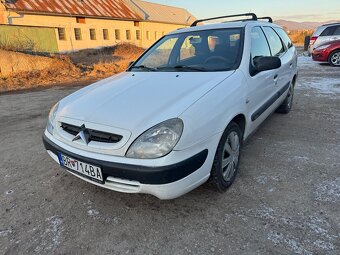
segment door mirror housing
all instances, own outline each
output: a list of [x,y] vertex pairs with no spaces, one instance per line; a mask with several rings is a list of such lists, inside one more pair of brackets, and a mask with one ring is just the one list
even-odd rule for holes
[[267,57],[255,57],[253,60],[252,75],[265,71],[277,69],[281,67],[281,61],[279,57],[274,57],[271,56]]

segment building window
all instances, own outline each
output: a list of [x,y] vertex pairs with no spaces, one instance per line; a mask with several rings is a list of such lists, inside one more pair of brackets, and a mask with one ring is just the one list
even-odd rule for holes
[[146,39],[149,40],[150,40],[150,32],[148,31],[146,31]]
[[92,40],[96,40],[96,33],[95,29],[89,29],[90,35],[90,39]]
[[86,22],[85,23],[85,18],[83,17],[76,17],[76,23],[78,23],[85,24]]
[[156,30],[155,35],[155,40],[159,39],[158,38],[158,32]]
[[103,29],[103,39],[105,40],[109,40],[109,36],[108,29]]
[[82,38],[81,29],[79,28],[74,28],[75,38],[77,40],[82,40]]
[[58,34],[59,40],[66,40],[65,28],[58,28]]
[[120,35],[120,30],[119,29],[115,29],[115,39],[117,40],[121,40]]
[[131,40],[131,31],[130,30],[126,30],[126,38],[127,40]]
[[134,21],[134,25],[135,27],[139,27],[139,21]]
[[140,30],[136,30],[136,38],[137,40],[141,40],[141,31]]

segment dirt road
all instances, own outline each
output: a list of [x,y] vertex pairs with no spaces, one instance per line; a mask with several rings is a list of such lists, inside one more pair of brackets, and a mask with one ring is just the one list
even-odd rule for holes
[[45,152],[41,139],[49,109],[53,103],[78,88],[63,87],[31,92],[1,95],[0,102],[0,254],[193,254],[340,254],[340,70],[324,65],[314,64],[308,57],[299,57],[300,75],[296,91],[294,107],[290,115],[273,114],[243,148],[243,156],[236,182],[225,194],[218,194],[207,184],[178,199],[170,201],[161,201],[149,195],[139,195],[123,194],[95,187],[65,172]]

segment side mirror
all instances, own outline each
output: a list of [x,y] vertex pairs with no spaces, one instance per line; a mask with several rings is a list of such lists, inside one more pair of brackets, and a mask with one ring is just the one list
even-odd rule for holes
[[131,61],[128,66],[129,69],[134,63],[134,61]]
[[253,73],[255,74],[264,71],[277,69],[281,67],[281,61],[279,57],[273,57],[269,56],[271,57],[256,57],[253,59],[253,63],[254,67],[253,68]]

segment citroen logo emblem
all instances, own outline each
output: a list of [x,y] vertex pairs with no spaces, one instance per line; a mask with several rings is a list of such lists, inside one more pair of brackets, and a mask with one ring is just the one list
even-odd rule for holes
[[89,133],[84,124],[79,128],[81,128],[79,133],[74,137],[72,141],[76,141],[81,139],[84,143],[88,144],[89,142]]

